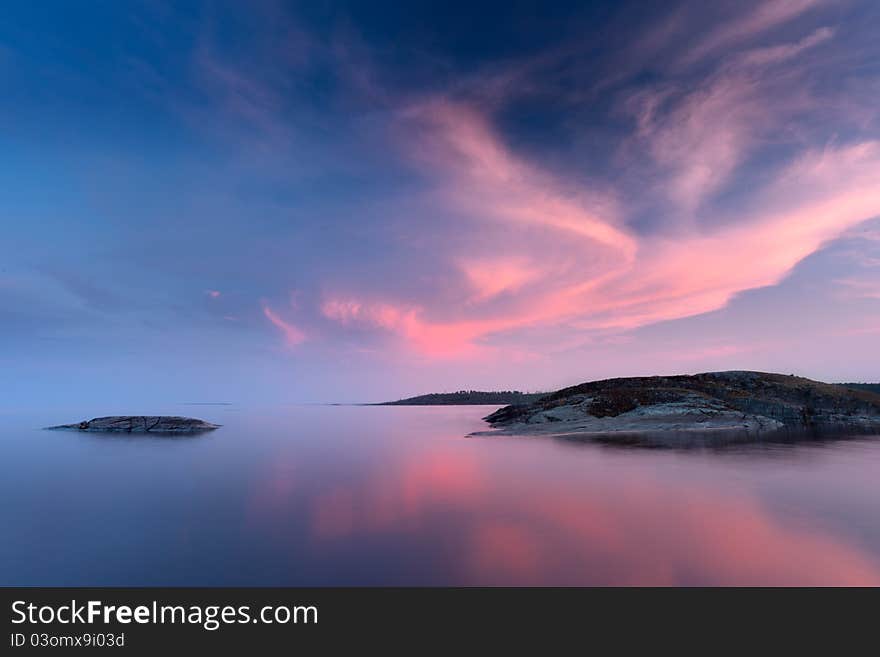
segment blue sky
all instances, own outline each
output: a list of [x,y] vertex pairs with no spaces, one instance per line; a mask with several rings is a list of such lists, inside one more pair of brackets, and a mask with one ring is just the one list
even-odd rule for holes
[[8,2],[0,11],[0,232],[0,382],[6,407],[102,400],[275,402],[373,400],[432,390],[475,388],[545,389],[599,377],[722,369],[781,370],[827,380],[880,380],[880,120],[880,7],[868,1],[773,0],[757,3],[540,3],[42,2]]

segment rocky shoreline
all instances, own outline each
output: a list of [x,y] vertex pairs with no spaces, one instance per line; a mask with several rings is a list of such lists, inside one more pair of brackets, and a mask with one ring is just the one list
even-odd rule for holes
[[821,434],[880,433],[880,394],[786,375],[759,372],[733,371],[691,375],[625,378],[591,382],[557,391],[531,404],[506,406],[484,418],[494,428],[475,435],[552,435],[611,442],[657,446],[670,445],[705,445]]

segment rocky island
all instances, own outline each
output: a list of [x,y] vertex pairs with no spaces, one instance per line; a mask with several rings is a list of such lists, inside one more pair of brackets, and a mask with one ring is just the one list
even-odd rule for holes
[[543,434],[654,446],[705,445],[832,432],[880,434],[880,393],[819,382],[791,375],[746,371],[729,371],[690,375],[619,378],[585,383],[551,393],[532,403],[506,406],[484,418],[495,430],[477,434]]
[[95,418],[74,424],[60,425],[46,428],[52,430],[73,430],[87,432],[118,433],[184,434],[194,434],[213,430],[221,426],[198,419],[176,416],[109,416]]

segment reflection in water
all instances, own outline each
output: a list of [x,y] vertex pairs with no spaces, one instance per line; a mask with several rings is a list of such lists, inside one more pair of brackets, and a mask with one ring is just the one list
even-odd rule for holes
[[[880,585],[879,440],[865,439],[803,446],[739,447],[729,450],[682,451],[619,449],[540,438],[467,438],[486,408],[436,408],[302,407],[257,414],[241,410],[208,418],[226,425],[209,440],[177,443],[99,440],[87,435],[67,435],[65,441],[21,428],[1,435],[13,458],[5,462],[0,490],[6,500],[16,493],[21,504],[0,514],[4,532],[2,584],[695,584]],[[62,552],[41,549],[46,545],[65,546]]]
[[[518,473],[518,484],[512,486],[480,476],[476,463],[459,453],[437,449],[420,460],[398,461],[385,477],[368,479],[359,486],[344,485],[317,497],[313,510],[312,538],[322,541],[358,542],[361,538],[392,531],[429,532],[441,515],[458,509],[465,519],[455,549],[455,580],[494,584],[517,583],[667,584],[712,582],[722,584],[763,583],[798,585],[880,583],[880,560],[842,540],[836,540],[806,526],[773,517],[756,499],[746,495],[734,496],[687,483],[661,482],[644,471],[630,481],[586,480],[573,487],[570,481]],[[505,493],[503,500],[491,497],[501,488]]]

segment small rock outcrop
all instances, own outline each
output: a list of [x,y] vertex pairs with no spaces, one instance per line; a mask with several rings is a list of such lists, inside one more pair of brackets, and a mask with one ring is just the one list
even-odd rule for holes
[[777,432],[803,432],[842,431],[880,433],[880,394],[779,374],[743,371],[731,371],[686,375],[624,378],[590,382],[556,391],[531,404],[505,406],[485,418],[499,433],[522,433],[577,434],[608,438],[626,436],[626,442],[668,444],[671,439],[662,435],[700,433],[709,443],[733,432],[754,436]]
[[87,432],[171,434],[193,434],[213,430],[221,426],[198,419],[176,416],[107,416],[84,421],[74,424],[60,425],[46,428],[53,430],[73,430]]

